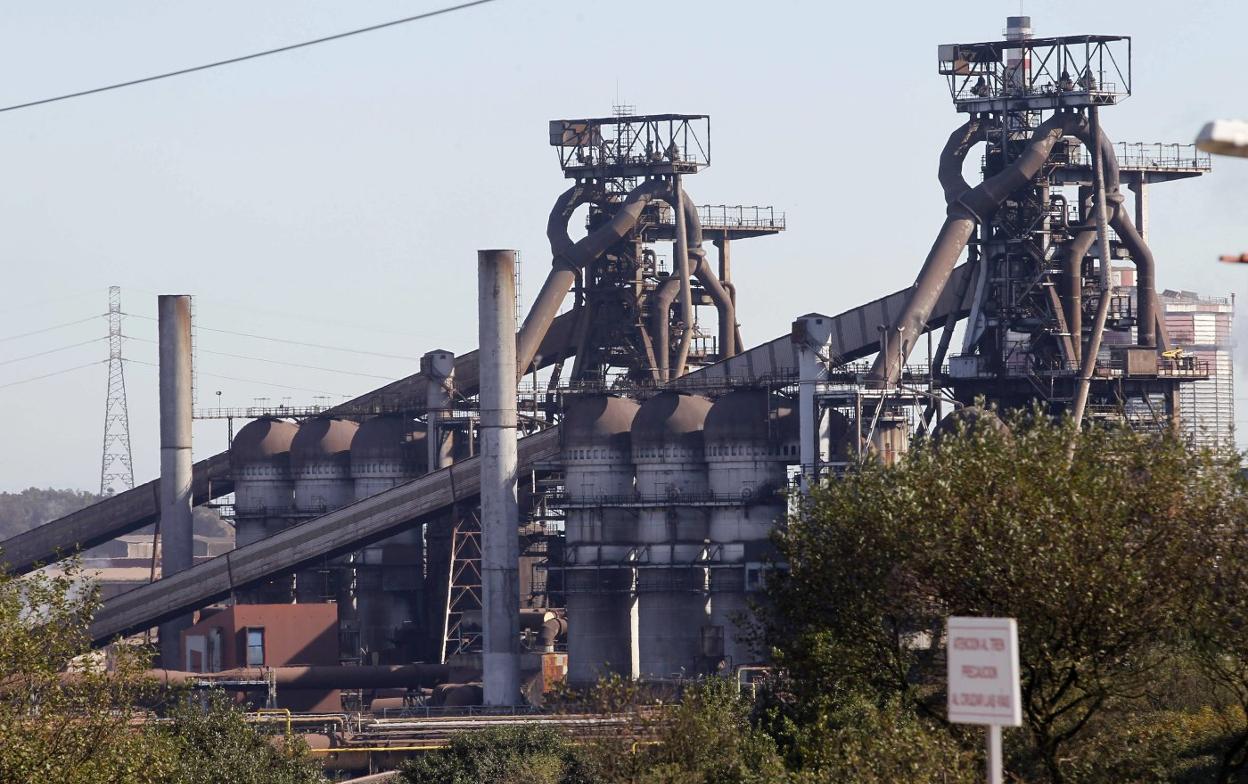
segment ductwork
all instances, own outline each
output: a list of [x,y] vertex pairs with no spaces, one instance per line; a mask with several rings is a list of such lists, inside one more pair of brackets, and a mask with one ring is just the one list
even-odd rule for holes
[[661,180],[648,180],[635,188],[608,222],[575,243],[569,240],[567,222],[577,207],[589,200],[585,186],[577,185],[565,192],[557,201],[548,222],[548,234],[554,258],[553,267],[526,318],[517,337],[517,374],[522,376],[533,362],[543,338],[580,271],[612,245],[620,240],[635,226],[647,204],[653,199],[669,192],[668,182]]
[[[1122,197],[1118,193],[1118,164],[1112,146],[1101,131],[1094,140],[1085,116],[1060,111],[1038,127],[1025,151],[1003,171],[969,190],[961,174],[962,161],[981,133],[974,119],[953,132],[941,154],[940,179],[948,205],[947,215],[915,283],[914,292],[889,332],[881,340],[881,351],[866,379],[879,385],[895,383],[941,292],[977,221],[987,221],[1006,198],[1036,176],[1061,137],[1067,134],[1079,137],[1093,154],[1101,154],[1104,165],[1104,184],[1111,211],[1111,224],[1133,255],[1139,275],[1139,343],[1148,346],[1156,345],[1153,335],[1158,332],[1158,312],[1153,257],[1122,207]],[[1080,284],[1078,266],[1094,238],[1081,235],[1073,240],[1067,263],[1067,289]],[[1075,313],[1067,313],[1074,343],[1083,325]]]
[[[721,359],[736,355],[738,346],[734,296],[714,271],[704,251],[702,230],[696,206],[682,189],[682,204],[687,242],[690,275],[702,285],[717,309],[719,328],[718,337]],[[659,285],[653,295],[650,320],[650,329],[660,380],[669,381],[673,376],[670,366],[670,310],[680,292],[682,280],[674,274]],[[692,314],[682,314],[682,319],[687,326],[686,333],[691,335]],[[680,375],[679,362],[676,375]]]

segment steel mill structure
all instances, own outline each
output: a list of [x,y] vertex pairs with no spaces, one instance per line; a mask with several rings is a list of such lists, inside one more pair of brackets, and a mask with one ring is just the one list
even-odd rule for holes
[[[9,569],[19,572],[160,521],[166,550],[163,578],[106,600],[90,631],[98,645],[157,626],[175,636],[197,611],[219,604],[336,605],[338,666],[351,677],[318,674],[321,686],[363,689],[378,700],[400,685],[409,704],[432,698],[419,688],[447,682],[451,701],[534,702],[551,679],[587,683],[610,672],[656,684],[710,673],[737,674],[767,664],[741,632],[774,560],[768,536],[786,513],[786,493],[828,480],[863,460],[898,460],[915,434],[960,421],[996,419],[983,402],[1005,409],[1037,405],[1052,413],[1161,428],[1179,422],[1183,385],[1208,378],[1207,360],[1182,349],[1187,338],[1169,331],[1155,291],[1156,264],[1144,234],[1150,185],[1202,174],[1210,162],[1189,148],[1114,147],[1100,116],[1131,94],[1131,40],[1113,36],[1032,37],[1027,17],[1010,17],[1007,40],[939,46],[938,67],[965,122],[949,137],[938,164],[947,218],[913,286],[840,314],[796,314],[790,333],[747,348],[737,319],[749,296],[731,281],[736,241],[785,231],[785,217],[770,208],[699,206],[685,189],[710,162],[710,119],[703,115],[627,114],[550,122],[549,141],[571,186],[557,198],[546,225],[554,264],[513,342],[514,252],[480,252],[482,350],[459,356],[438,349],[425,355],[419,372],[336,407],[223,412],[221,416],[254,418],[237,432],[229,452],[189,465],[185,302],[162,297],[162,477],[0,544]],[[232,494],[236,549],[192,566],[184,553],[188,509]],[[1110,266],[1133,268],[1138,295],[1115,296]],[[166,637],[163,667],[190,670],[185,647]],[[963,162],[982,144],[982,183],[965,182]],[[585,206],[585,232],[575,241],[569,222]],[[263,630],[247,629],[247,646],[263,645]],[[910,359],[927,333],[927,356]],[[1135,193],[1132,216],[1122,188]]]

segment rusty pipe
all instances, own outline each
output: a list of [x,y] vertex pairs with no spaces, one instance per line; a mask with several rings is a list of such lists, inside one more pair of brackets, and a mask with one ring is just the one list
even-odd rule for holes
[[450,669],[446,664],[408,664],[407,665],[311,666],[285,666],[269,668],[246,667],[207,673],[190,672],[164,669],[147,670],[144,674],[146,678],[164,685],[177,686],[190,682],[239,681],[265,681],[271,677],[276,686],[295,689],[401,688],[436,685],[448,679]]
[[689,249],[689,241],[685,211],[686,195],[681,184],[680,174],[673,175],[673,206],[675,222],[674,265],[673,273],[679,275],[680,285],[679,298],[683,325],[675,363],[674,376],[678,377],[684,374],[692,340],[694,317]]
[[702,285],[716,307],[719,321],[718,340],[721,359],[733,356],[739,351],[735,339],[737,329],[735,307],[735,297],[721,281],[710,263],[704,250],[702,229],[696,206],[686,193],[682,193],[690,257],[693,262],[691,274]]
[[575,283],[577,273],[613,244],[623,238],[637,223],[645,206],[654,198],[667,192],[668,184],[661,180],[647,180],[633,190],[608,222],[573,244],[567,235],[567,223],[576,207],[589,200],[580,186],[575,186],[561,196],[552,211],[547,230],[553,256],[552,268],[524,322],[517,337],[517,377],[527,372],[565,297]]
[[[947,216],[916,280],[913,291],[892,329],[886,331],[881,341],[881,349],[868,375],[868,382],[878,385],[893,383],[900,379],[904,362],[924,328],[977,222],[987,220],[1005,198],[1034,178],[1063,134],[1077,125],[1081,118],[1068,112],[1055,115],[1038,127],[1025,151],[1004,170],[955,198],[948,206]],[[968,129],[964,126],[953,132],[942,153],[942,171],[947,194],[952,194],[959,186],[961,160],[970,149]]]

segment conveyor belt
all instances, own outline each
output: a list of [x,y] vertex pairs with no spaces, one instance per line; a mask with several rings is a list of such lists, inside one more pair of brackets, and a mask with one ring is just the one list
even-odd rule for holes
[[[159,506],[159,480],[153,480],[0,543],[0,565],[8,572],[20,574],[80,551],[112,540],[157,521]],[[421,408],[426,400],[426,378],[418,374],[394,382],[330,409],[330,413],[383,412],[398,407]],[[198,505],[233,492],[228,453],[221,453],[193,465],[194,504]],[[567,356],[571,319],[566,315],[556,319],[542,344],[540,361],[543,367]],[[456,358],[455,369],[456,389],[465,396],[475,394],[478,383],[477,352],[473,351]]]
[[[137,632],[230,595],[235,590],[339,554],[347,553],[385,537],[427,515],[436,514],[454,504],[477,496],[479,485],[479,458],[474,457],[293,527],[183,571],[107,600],[90,629],[96,645],[122,635]],[[887,324],[908,293],[903,290],[833,317],[832,350],[843,362],[863,358],[878,350],[878,324]],[[725,361],[695,371],[673,382],[672,386],[694,385],[703,379],[789,376],[796,366],[796,352],[787,334]],[[559,457],[559,428],[554,427],[519,441],[519,466],[521,473]],[[947,291],[932,314],[928,328],[943,324],[951,313],[964,316],[966,295],[956,301],[967,266],[957,267]]]

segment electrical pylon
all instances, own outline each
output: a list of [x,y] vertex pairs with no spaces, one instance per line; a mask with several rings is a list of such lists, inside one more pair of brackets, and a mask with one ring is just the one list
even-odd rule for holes
[[127,402],[122,353],[122,315],[120,303],[120,288],[112,285],[109,289],[108,323],[109,327],[109,370],[104,429],[100,495],[111,495],[121,489],[128,490],[134,488],[134,478]]

